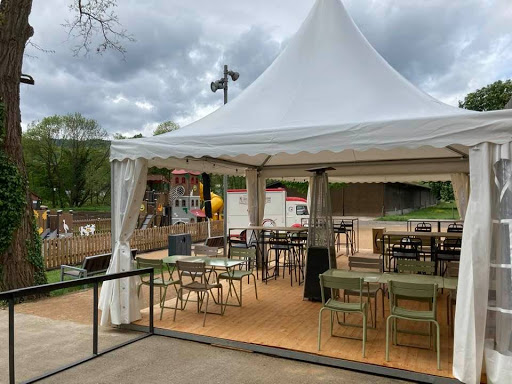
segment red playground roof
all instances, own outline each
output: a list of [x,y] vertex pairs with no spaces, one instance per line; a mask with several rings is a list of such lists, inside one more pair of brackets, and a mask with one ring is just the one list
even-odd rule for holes
[[193,209],[189,211],[191,212],[190,213],[196,216],[196,217],[205,218],[206,216],[204,212],[200,209]]

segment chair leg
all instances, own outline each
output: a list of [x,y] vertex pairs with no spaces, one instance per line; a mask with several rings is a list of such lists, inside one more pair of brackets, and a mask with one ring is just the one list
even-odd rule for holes
[[[182,289],[181,287],[178,291],[178,293],[176,299],[176,304],[175,304],[173,320],[174,321],[176,320],[176,316],[178,304],[178,303],[180,296],[182,300]],[[182,304],[183,306],[183,301]]]
[[440,357],[440,330],[439,325],[437,321],[433,322],[436,326],[436,336],[437,344],[436,342],[437,356],[437,369],[440,370],[441,370]]
[[255,275],[253,274],[250,275],[253,277],[254,281],[255,295],[257,300],[258,300],[257,287],[256,281],[257,279]]
[[319,312],[319,318],[318,335],[318,351],[320,351],[321,341],[321,336],[322,318],[322,313],[324,308],[321,308]]
[[334,335],[333,334],[333,327],[334,315],[333,311],[330,311],[330,336]]
[[[207,291],[205,292],[206,298],[206,302],[204,311],[203,328],[205,325],[206,317],[207,313],[209,298],[209,292]],[[221,310],[222,312],[222,308],[221,306]],[[204,301],[204,298],[203,299]]]
[[243,291],[242,283],[243,279],[240,279],[240,293],[239,297],[240,301],[240,306],[242,306],[242,289]]
[[165,286],[164,289],[163,296],[161,298],[161,307],[160,320],[162,320],[163,312],[165,304],[166,293],[167,291],[167,286]]
[[364,359],[365,357],[365,351],[367,332],[367,313],[366,308],[365,311],[363,313],[363,336],[362,355]]
[[[393,316],[388,316],[386,320],[386,353],[385,351],[386,358],[385,356],[386,361],[389,361],[389,336],[390,320],[392,317]],[[391,322],[391,327],[393,324],[393,322]]]

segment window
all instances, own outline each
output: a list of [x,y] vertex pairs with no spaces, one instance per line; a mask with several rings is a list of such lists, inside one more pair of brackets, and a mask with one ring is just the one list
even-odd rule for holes
[[296,215],[309,215],[308,210],[306,205],[297,205],[296,208]]
[[175,179],[175,183],[178,184],[179,184],[179,177],[176,177]]
[[186,181],[185,177],[182,177],[181,181],[182,179],[182,184],[185,184],[186,182]]
[[179,200],[175,200],[175,206],[178,207],[179,207]]
[[195,182],[195,178],[193,177],[191,177],[191,183],[194,184]]
[[186,201],[184,200],[182,200],[182,207],[186,207]]

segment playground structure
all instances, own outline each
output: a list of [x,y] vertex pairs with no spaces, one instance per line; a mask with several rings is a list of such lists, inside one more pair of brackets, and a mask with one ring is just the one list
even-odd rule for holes
[[[203,191],[203,186],[199,178],[200,173],[183,170],[173,170],[171,174],[170,180],[161,175],[148,175],[148,186],[156,186],[153,184],[159,184],[162,191],[158,192],[154,189],[146,191],[143,203],[141,204],[137,228],[142,229],[161,226],[180,224],[196,223],[207,220],[204,210],[200,208],[204,204]],[[219,220],[224,204],[223,199],[219,196],[212,192],[211,197],[213,220]]]

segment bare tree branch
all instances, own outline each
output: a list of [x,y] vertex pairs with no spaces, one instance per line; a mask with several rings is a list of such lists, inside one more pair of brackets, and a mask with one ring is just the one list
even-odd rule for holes
[[[117,0],[74,0],[69,9],[75,13],[75,18],[62,25],[69,29],[69,36],[81,40],[80,44],[76,45],[73,50],[75,56],[83,52],[86,54],[94,47],[97,53],[101,53],[109,49],[117,51],[124,55],[126,51],[121,42],[126,41],[132,42],[136,40],[123,28],[114,10],[117,6]],[[93,41],[98,34],[101,38],[100,42]]]

